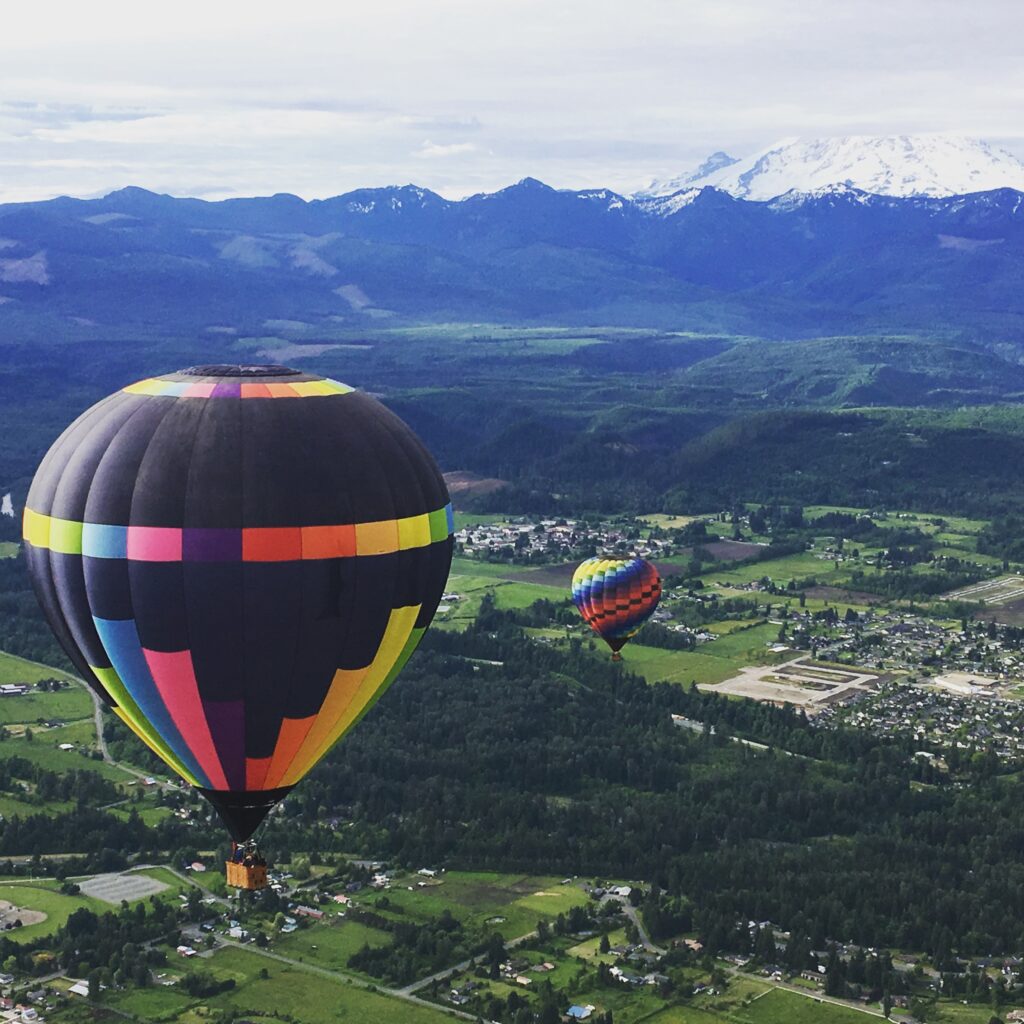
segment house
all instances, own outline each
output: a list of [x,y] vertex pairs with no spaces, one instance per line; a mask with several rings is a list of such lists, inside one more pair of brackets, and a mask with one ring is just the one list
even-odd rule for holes
[[579,1021],[588,1019],[594,1013],[595,1006],[589,1004],[587,1005],[574,1005],[570,1006],[565,1015],[573,1020]]
[[418,870],[417,874],[429,878],[434,878],[437,874],[437,869],[422,868]]
[[4,986],[12,984],[14,981],[14,975],[7,973],[0,973],[0,986]]
[[240,926],[230,927],[228,934],[231,939],[239,941],[244,941],[248,939],[249,935],[248,931]]
[[285,924],[280,930],[283,934],[289,934],[295,932],[297,929],[297,925],[293,923],[289,924]]
[[58,749],[62,751],[73,751],[75,748],[74,744],[68,743],[62,743],[58,745]]
[[176,952],[180,955],[189,958],[197,955],[197,951],[190,947],[183,945],[176,946]]
[[304,905],[298,905],[295,910],[296,915],[308,917],[314,919],[321,919],[324,915],[323,911]]

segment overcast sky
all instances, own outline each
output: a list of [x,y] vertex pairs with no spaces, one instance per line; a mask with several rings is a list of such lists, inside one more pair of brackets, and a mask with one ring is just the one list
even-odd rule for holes
[[984,137],[1024,157],[1024,62],[1020,58],[1024,5],[1017,0],[627,0],[336,0],[332,3],[181,0],[173,5],[97,1],[5,5],[0,28],[0,201],[100,194],[128,183],[175,194],[214,197],[292,192],[308,198],[337,194],[356,187],[414,182],[453,197],[501,187],[530,174],[558,187],[609,186],[625,192],[697,164],[715,148],[743,157],[785,136],[949,132]]

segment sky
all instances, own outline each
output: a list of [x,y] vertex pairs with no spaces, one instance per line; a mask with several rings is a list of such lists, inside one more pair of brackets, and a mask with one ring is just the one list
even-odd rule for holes
[[502,187],[529,175],[560,188],[606,186],[626,193],[697,165],[717,148],[742,158],[786,136],[945,132],[983,137],[1024,158],[1024,63],[1019,56],[1024,7],[1018,0],[818,0],[375,0],[279,3],[181,0],[174,4],[54,2],[5,6],[0,41],[0,202],[101,194],[126,185],[206,198],[291,192],[312,199],[363,187],[415,182],[453,198]]

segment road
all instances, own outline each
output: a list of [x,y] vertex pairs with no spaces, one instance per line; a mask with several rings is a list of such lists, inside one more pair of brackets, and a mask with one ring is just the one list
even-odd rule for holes
[[[401,995],[408,995],[448,976],[454,972],[461,973],[482,962],[484,958],[482,954],[451,966],[426,977],[420,979],[402,988],[393,991]],[[533,931],[504,943],[507,950],[536,937],[537,932]]]
[[616,897],[610,897],[618,900],[622,905],[623,912],[636,928],[638,936],[643,946],[647,951],[657,955],[663,955],[666,951],[653,943],[645,929],[637,909],[629,902]]
[[[219,945],[234,947],[320,976],[375,992],[466,1020],[475,1022],[480,1019],[477,1015],[466,1013],[451,1007],[444,1007],[416,996],[404,989],[391,989],[376,983],[370,983],[354,975],[322,967],[266,950],[251,944],[244,944],[229,940],[218,938]],[[444,974],[450,973],[450,967]]]
[[[801,987],[787,982],[774,980],[760,976],[746,973],[735,967],[729,966],[725,971],[732,976],[747,979],[753,979],[766,984],[813,1000],[818,1003],[826,1003],[854,1010],[882,1019],[886,1019],[882,1012],[865,1006],[856,1002],[826,995],[819,992],[813,992]],[[910,1019],[893,1014],[888,1019],[897,1024],[906,1024]]]

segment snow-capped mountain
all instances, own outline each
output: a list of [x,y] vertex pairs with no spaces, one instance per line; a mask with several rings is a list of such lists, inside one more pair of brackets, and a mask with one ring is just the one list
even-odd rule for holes
[[1024,191],[1024,163],[1012,154],[978,139],[944,135],[909,135],[901,136],[850,136],[811,139],[797,138],[783,140],[747,159],[723,164],[724,153],[716,153],[695,172],[653,184],[642,196],[668,195],[685,188],[709,185],[748,200],[769,200],[789,192],[807,193],[839,186],[887,196],[950,196],[1008,187]]
[[712,154],[697,168],[666,180],[654,180],[648,188],[638,193],[639,197],[667,196],[692,187],[695,183],[706,184],[711,177],[740,162],[738,158],[733,157],[723,151],[717,151]]

